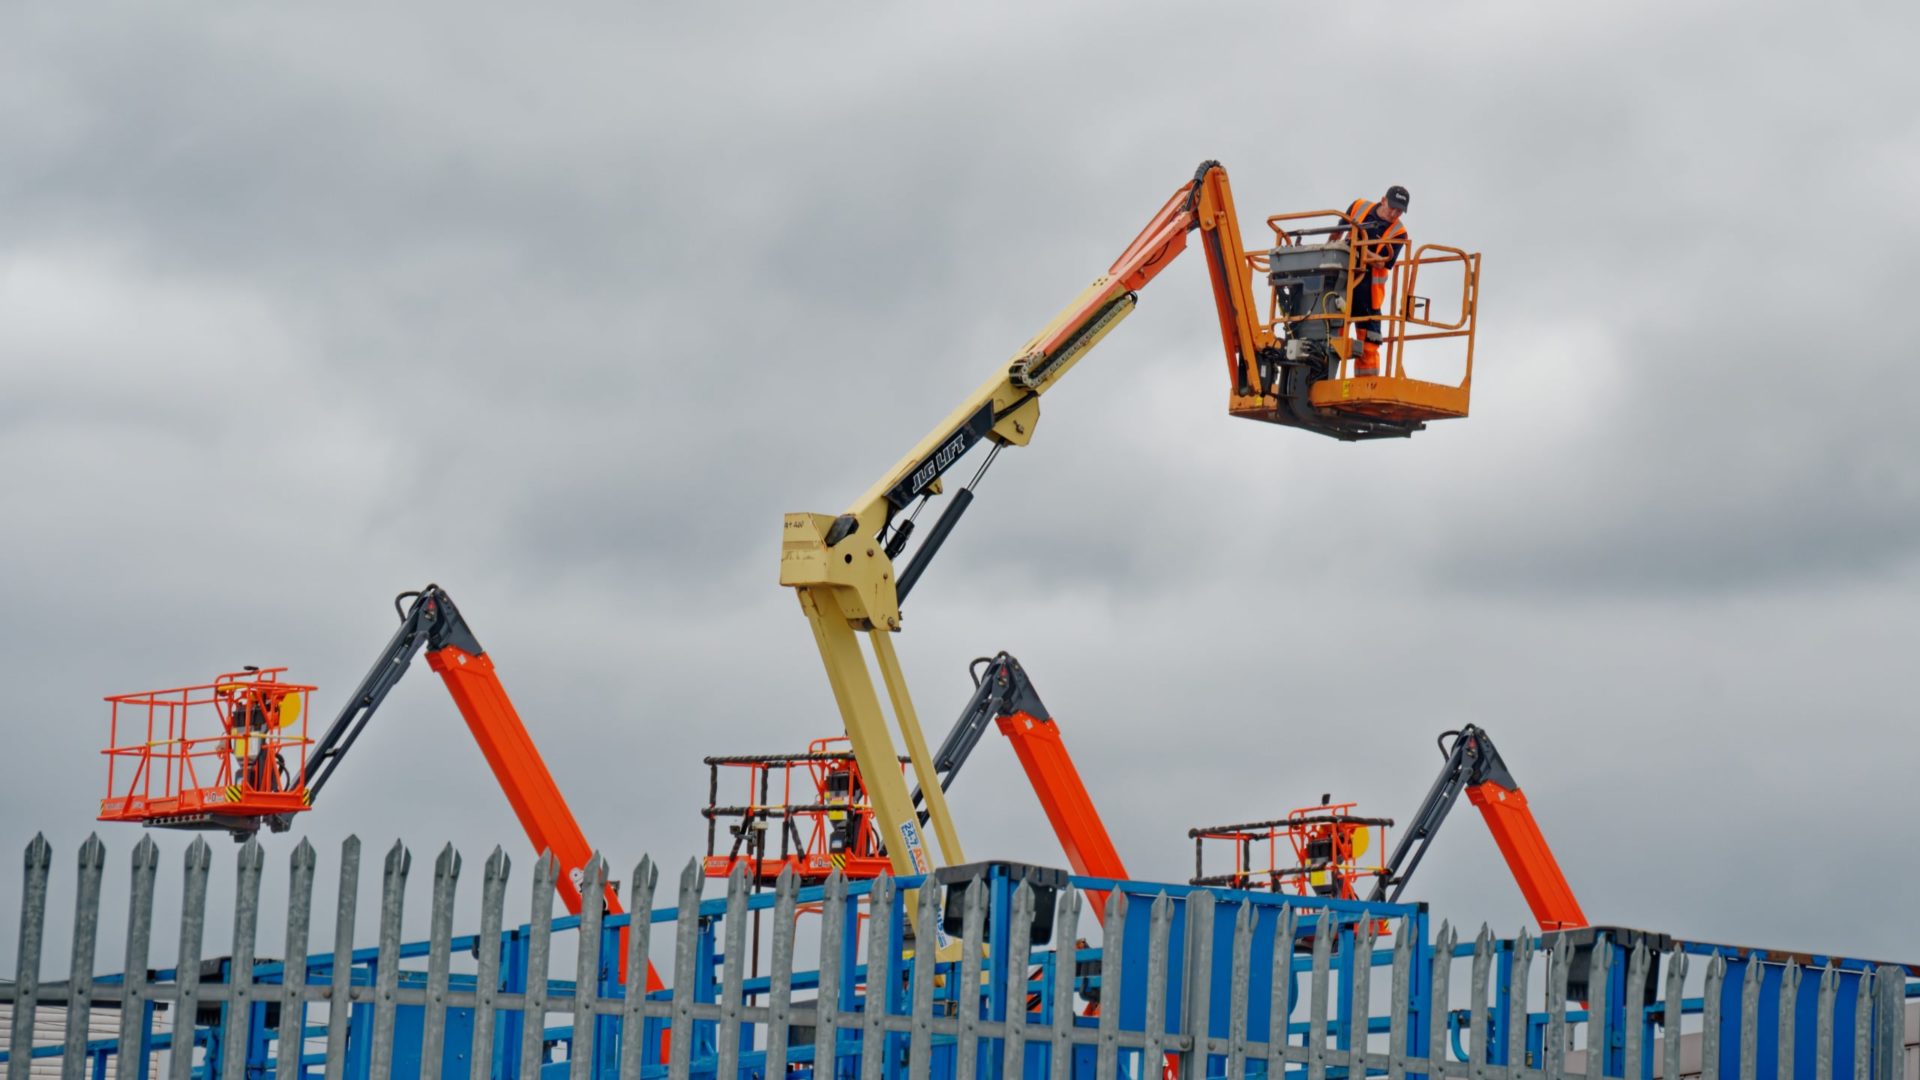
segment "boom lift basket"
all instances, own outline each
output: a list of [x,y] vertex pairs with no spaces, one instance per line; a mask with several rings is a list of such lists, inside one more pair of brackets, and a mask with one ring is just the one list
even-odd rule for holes
[[[818,883],[837,871],[857,881],[892,872],[886,850],[876,832],[871,797],[846,737],[815,739],[805,754],[715,756],[704,759],[710,770],[709,802],[702,812],[708,823],[708,850],[702,869],[708,878],[726,879],[737,865],[745,865],[750,882],[771,887],[784,869],[791,868],[804,883]],[[732,805],[720,802],[722,769],[733,772],[744,780],[745,800]],[[719,822],[727,821],[724,852]]]
[[[1355,900],[1361,899],[1360,883],[1385,873],[1386,832],[1393,820],[1354,815],[1355,802],[1295,809],[1284,819],[1195,828],[1188,833],[1195,842],[1195,874],[1189,884]],[[1225,845],[1231,850],[1233,869],[1226,873],[1207,874],[1205,855],[1208,842]]]
[[[1301,423],[1294,404],[1302,399],[1315,410],[1389,425],[1375,430],[1355,429],[1357,437],[1412,433],[1429,421],[1468,416],[1481,255],[1445,245],[1427,244],[1402,253],[1388,277],[1378,314],[1365,320],[1380,324],[1380,374],[1363,376],[1356,374],[1354,301],[1357,291],[1372,288],[1363,262],[1380,242],[1333,237],[1354,235],[1353,222],[1341,211],[1321,210],[1275,215],[1266,219],[1275,237],[1270,250],[1245,254],[1248,278],[1266,278],[1269,293],[1264,319],[1255,325],[1264,394],[1233,397],[1232,415],[1290,424]],[[1455,340],[1460,366],[1458,382],[1416,378],[1415,374],[1442,361],[1427,344]],[[1408,369],[1409,345],[1416,362]]]
[[293,814],[310,808],[302,777],[306,765],[308,708],[313,687],[281,681],[284,666],[225,674],[208,684],[110,696],[110,741],[107,749],[107,792],[100,805],[99,821],[137,822],[150,827],[231,831],[237,839],[258,830],[263,823],[274,831],[285,831]]

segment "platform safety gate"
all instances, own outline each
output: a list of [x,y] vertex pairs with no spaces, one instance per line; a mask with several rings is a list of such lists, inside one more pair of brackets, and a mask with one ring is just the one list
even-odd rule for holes
[[[316,854],[304,841],[291,853],[283,956],[307,958],[292,965],[258,955],[263,849],[252,839],[239,849],[231,951],[208,957],[210,848],[198,839],[186,852],[175,967],[151,969],[159,851],[149,838],[132,851],[122,975],[95,975],[107,852],[96,837],[80,847],[66,978],[44,977],[51,847],[39,837],[27,848],[15,982],[0,984],[0,1009],[11,1009],[6,1075],[57,1065],[64,1076],[146,1075],[148,1062],[164,1060],[169,1077],[561,1076],[580,1077],[1292,1077],[1298,1080],[1555,1080],[1700,1076],[1704,1080],[1893,1080],[1901,1071],[1911,967],[1687,942],[1627,930],[1461,941],[1444,925],[1430,937],[1424,907],[1074,878],[1077,888],[1110,890],[1105,949],[1079,946],[1080,891],[1050,897],[993,863],[961,883],[905,877],[800,889],[791,877],[757,895],[737,873],[722,899],[703,900],[700,861],[681,873],[675,906],[654,910],[658,874],[644,858],[631,875],[632,926],[620,947],[628,916],[552,917],[554,862],[536,860],[527,924],[505,925],[510,862],[497,847],[482,869],[480,933],[456,937],[451,924],[463,861],[449,846],[434,863],[427,942],[401,941],[412,858],[398,843],[385,856],[376,946],[355,950],[361,845],[343,845],[331,952],[310,953]],[[628,997],[618,975],[670,950],[671,989]],[[118,1039],[88,1040],[91,1011],[117,1014]],[[36,1017],[64,1019],[64,1039],[36,1045]],[[758,913],[769,935],[763,974],[749,938]],[[605,863],[595,858],[585,894],[600,895]],[[155,1031],[155,1010],[173,1010],[172,1032]]]

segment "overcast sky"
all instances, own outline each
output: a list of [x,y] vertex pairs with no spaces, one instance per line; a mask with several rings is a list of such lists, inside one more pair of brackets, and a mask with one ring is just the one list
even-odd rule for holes
[[[703,848],[704,754],[799,750],[840,723],[803,616],[776,578],[781,514],[839,511],[1105,266],[1203,158],[1225,162],[1245,221],[1410,187],[1412,237],[1486,253],[1473,415],[1405,441],[1354,446],[1231,419],[1208,286],[1197,254],[1156,280],[1133,317],[1049,396],[1034,445],[1002,456],[962,528],[913,597],[898,646],[935,739],[966,696],[969,658],[1008,648],[1028,665],[1136,877],[1185,880],[1191,825],[1277,816],[1328,791],[1404,821],[1435,774],[1434,734],[1472,721],[1498,740],[1591,918],[1719,940],[1920,960],[1920,819],[1912,664],[1920,617],[1920,370],[1907,326],[1920,224],[1913,4],[1413,5],[1128,4],[757,7],[382,10],[14,8],[0,22],[0,662],[10,721],[0,764],[0,926],[14,926],[21,847],[39,830],[57,844],[55,908],[71,905],[71,862],[103,792],[104,694],[203,681],[245,663],[290,665],[329,717],[392,631],[392,594],[436,580],[462,604],[586,829],[622,869],[647,851],[673,868]],[[298,831],[320,845],[329,882],[341,837],[412,845],[420,875],[447,840],[479,862],[499,842],[523,879],[532,855],[449,698],[421,663]],[[1062,861],[1010,752],[990,733],[952,797],[969,857]],[[1410,890],[1447,917],[1512,932],[1528,914],[1478,816],[1463,806]],[[136,828],[105,825],[115,923]],[[163,892],[175,889],[187,836],[163,833]],[[231,877],[231,846],[218,839],[216,891]],[[267,841],[276,874],[294,837]]]

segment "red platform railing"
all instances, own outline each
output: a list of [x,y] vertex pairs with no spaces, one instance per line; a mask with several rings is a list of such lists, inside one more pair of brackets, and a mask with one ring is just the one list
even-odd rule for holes
[[206,684],[109,696],[110,735],[107,749],[107,792],[100,805],[99,820],[136,822],[153,827],[254,831],[264,822],[284,829],[285,816],[309,808],[302,778],[306,767],[308,705],[314,687],[281,681],[284,667],[229,672]]

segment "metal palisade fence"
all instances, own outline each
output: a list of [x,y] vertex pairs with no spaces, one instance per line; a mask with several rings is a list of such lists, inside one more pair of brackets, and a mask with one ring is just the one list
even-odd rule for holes
[[[316,852],[304,841],[289,856],[285,926],[262,934],[263,849],[253,840],[239,848],[230,943],[207,942],[211,849],[199,839],[186,851],[173,967],[154,967],[158,848],[145,838],[132,850],[119,974],[97,974],[106,850],[96,837],[80,847],[66,976],[47,977],[51,847],[39,837],[27,847],[15,981],[0,986],[8,1021],[7,1075],[223,1077],[551,1076],[590,1077],[1296,1077],[1300,1080],[1539,1080],[1698,1076],[1705,1080],[1895,1080],[1912,1045],[1907,966],[1680,941],[1635,930],[1604,930],[1461,941],[1444,925],[1430,935],[1424,907],[1086,879],[1010,864],[979,864],[924,877],[800,886],[791,873],[762,893],[736,872],[722,898],[706,899],[699,860],[660,898],[654,866],[643,858],[626,884],[633,917],[590,908],[578,916],[553,916],[554,860],[535,861],[527,923],[506,924],[510,860],[496,848],[481,871],[479,932],[453,932],[463,859],[448,846],[433,864],[427,941],[402,941],[412,859],[399,843],[384,858],[378,913],[360,918],[360,843],[343,844],[331,949],[312,952]],[[1078,940],[1083,889],[1107,892],[1097,947]],[[603,896],[606,868],[598,857],[582,870],[584,896]],[[641,993],[649,958],[664,961],[667,988]],[[353,947],[368,922],[376,944]]]

